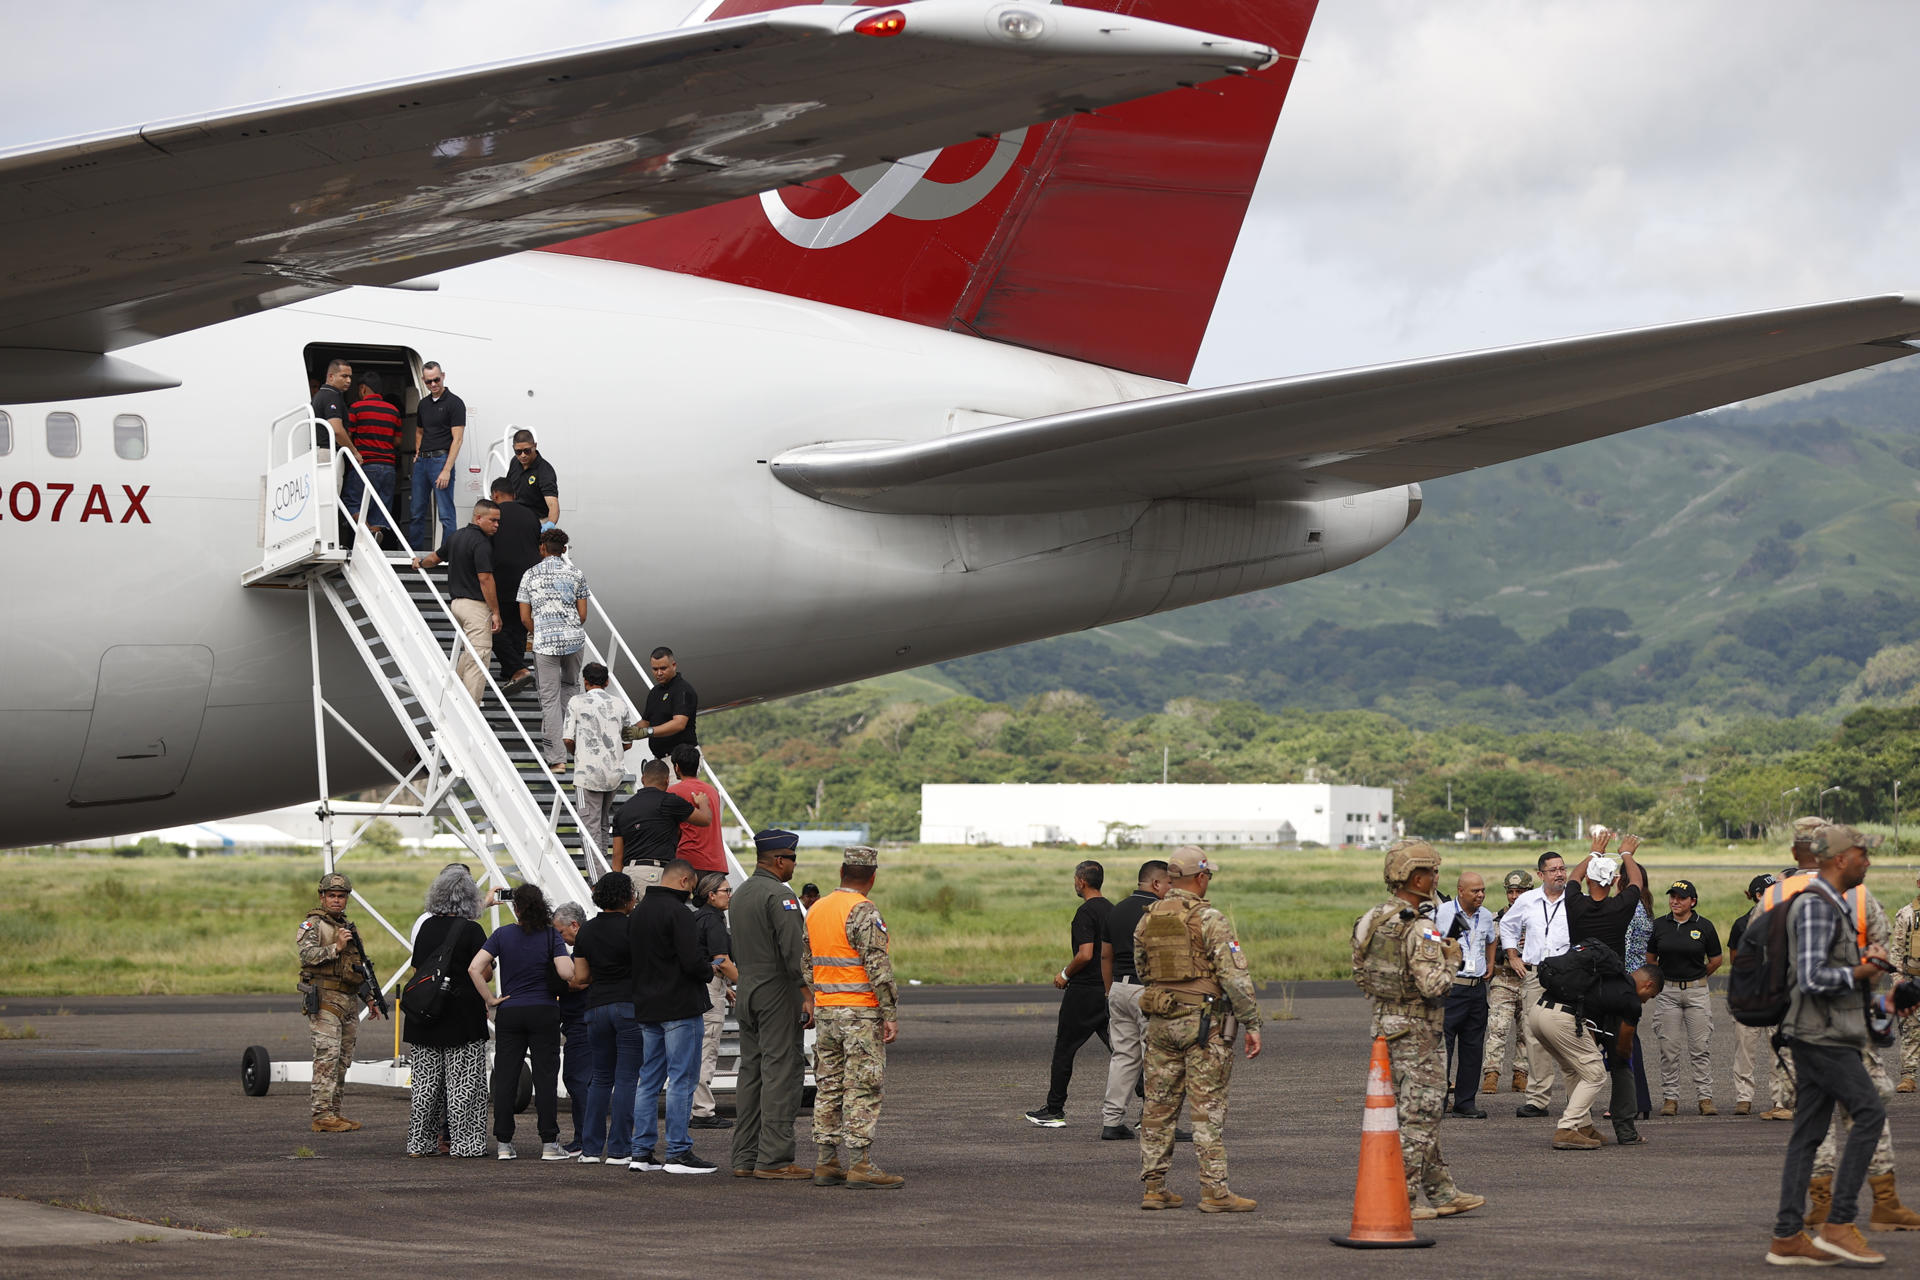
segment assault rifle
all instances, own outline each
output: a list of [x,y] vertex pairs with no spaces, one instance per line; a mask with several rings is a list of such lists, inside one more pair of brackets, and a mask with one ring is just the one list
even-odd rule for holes
[[359,929],[350,922],[343,920],[342,924],[351,930],[353,948],[358,954],[359,959],[350,965],[352,971],[362,979],[355,992],[361,999],[378,1010],[380,1016],[390,1018],[392,1014],[390,1006],[379,984],[372,961],[364,947]]

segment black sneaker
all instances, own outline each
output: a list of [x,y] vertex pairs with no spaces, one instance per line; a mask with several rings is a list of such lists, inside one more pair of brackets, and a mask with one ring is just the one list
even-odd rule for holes
[[669,1156],[664,1163],[665,1171],[671,1174],[710,1174],[716,1171],[718,1166],[697,1156],[693,1151],[689,1150],[677,1156]]
[[1023,1114],[1030,1123],[1040,1127],[1055,1128],[1064,1127],[1066,1121],[1062,1111],[1043,1106]]
[[1134,1132],[1124,1123],[1103,1126],[1100,1135],[1100,1140],[1129,1140],[1135,1137]]
[[1519,1118],[1540,1118],[1549,1115],[1548,1109],[1531,1104],[1526,1104],[1516,1109],[1515,1115]]
[[707,1116],[694,1116],[689,1119],[689,1128],[721,1130],[730,1129],[734,1124],[733,1120],[715,1114]]
[[1485,1110],[1476,1107],[1470,1106],[1465,1108],[1455,1107],[1450,1110],[1450,1114],[1457,1117],[1478,1119],[1487,1118],[1488,1114]]

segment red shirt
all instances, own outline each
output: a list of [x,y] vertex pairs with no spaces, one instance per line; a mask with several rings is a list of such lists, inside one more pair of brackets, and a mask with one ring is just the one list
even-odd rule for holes
[[705,795],[712,820],[709,826],[703,827],[688,823],[681,824],[677,856],[687,861],[699,872],[724,872],[728,870],[720,816],[721,806],[717,792],[711,785],[697,779],[682,779],[672,784],[668,790],[691,804],[697,795]]

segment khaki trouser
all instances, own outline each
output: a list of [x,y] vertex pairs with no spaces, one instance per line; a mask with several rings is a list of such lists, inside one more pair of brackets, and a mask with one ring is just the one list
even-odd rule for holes
[[1663,1099],[1680,1100],[1682,1058],[1688,1062],[1696,1094],[1701,1099],[1711,1098],[1713,1090],[1710,1044],[1712,1028],[1712,1008],[1707,980],[1701,979],[1684,986],[1670,981],[1654,1001],[1652,1011],[1653,1032],[1658,1040]]
[[1140,1008],[1140,997],[1144,988],[1136,983],[1116,980],[1107,993],[1111,1055],[1102,1110],[1102,1126],[1116,1126],[1124,1124],[1136,1085],[1140,1082],[1144,1059],[1147,1020]]
[[450,611],[480,659],[477,665],[463,647],[456,665],[456,676],[477,704],[482,700],[486,686],[485,672],[492,655],[492,612],[483,600],[456,598],[450,602]]
[[726,980],[716,973],[707,986],[711,1006],[703,1017],[703,1039],[700,1069],[692,1105],[692,1115],[706,1117],[715,1114],[716,1103],[711,1084],[717,1065],[717,1057],[727,1009]]
[[[1591,1125],[1593,1106],[1610,1082],[1603,1055],[1593,1039],[1583,1033],[1573,1015],[1560,1008],[1534,1004],[1529,1007],[1529,1026],[1537,1045],[1566,1071],[1571,1082],[1568,1104],[1559,1122],[1558,1128],[1577,1130]],[[1536,1054],[1533,1063],[1536,1069],[1542,1066],[1540,1054]]]
[[1775,1063],[1770,1040],[1773,1027],[1755,1027],[1735,1023],[1736,1040],[1733,1056],[1733,1073],[1736,1102],[1753,1102],[1756,1093],[1755,1067],[1770,1071],[1769,1090],[1774,1107],[1791,1107],[1793,1099],[1791,1087],[1784,1074]]
[[[1548,1111],[1556,1078],[1554,1067],[1556,1059],[1551,1053],[1531,1052],[1529,1056],[1529,1071],[1526,1104]],[[1543,992],[1535,969],[1529,969],[1523,981],[1521,991],[1521,1007],[1526,1015],[1526,1024],[1535,1048],[1540,1048],[1538,1036],[1533,1027],[1533,1016]]]

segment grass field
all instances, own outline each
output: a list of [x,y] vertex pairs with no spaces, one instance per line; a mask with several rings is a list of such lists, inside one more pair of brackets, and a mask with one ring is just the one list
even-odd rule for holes
[[[0,857],[0,994],[19,996],[291,992],[295,981],[294,934],[313,897],[317,868],[311,860],[283,857],[127,858],[38,853]],[[913,846],[885,852],[874,897],[887,919],[899,977],[930,983],[1047,982],[1067,957],[1071,868],[1083,854],[1071,850]],[[1378,853],[1225,851],[1211,897],[1234,921],[1256,978],[1265,981],[1347,977],[1349,931],[1355,916],[1385,895]],[[1791,861],[1783,846],[1750,844],[1728,851],[1643,849],[1657,899],[1674,877],[1692,878],[1702,891],[1701,911],[1724,932],[1745,906],[1744,885],[1759,870],[1777,870]],[[442,859],[437,855],[357,861],[346,867],[358,888],[398,929],[407,930]],[[1494,888],[1507,869],[1532,866],[1538,847],[1471,847],[1459,858],[1449,855],[1441,880],[1448,892],[1461,869],[1482,871]],[[1887,858],[1868,881],[1890,913],[1913,895],[1913,867]],[[404,950],[357,905],[353,908],[383,979],[405,960]],[[1108,852],[1108,897],[1125,896],[1139,863],[1154,851]],[[805,850],[794,883],[812,880],[829,889],[837,878],[832,853]]]

